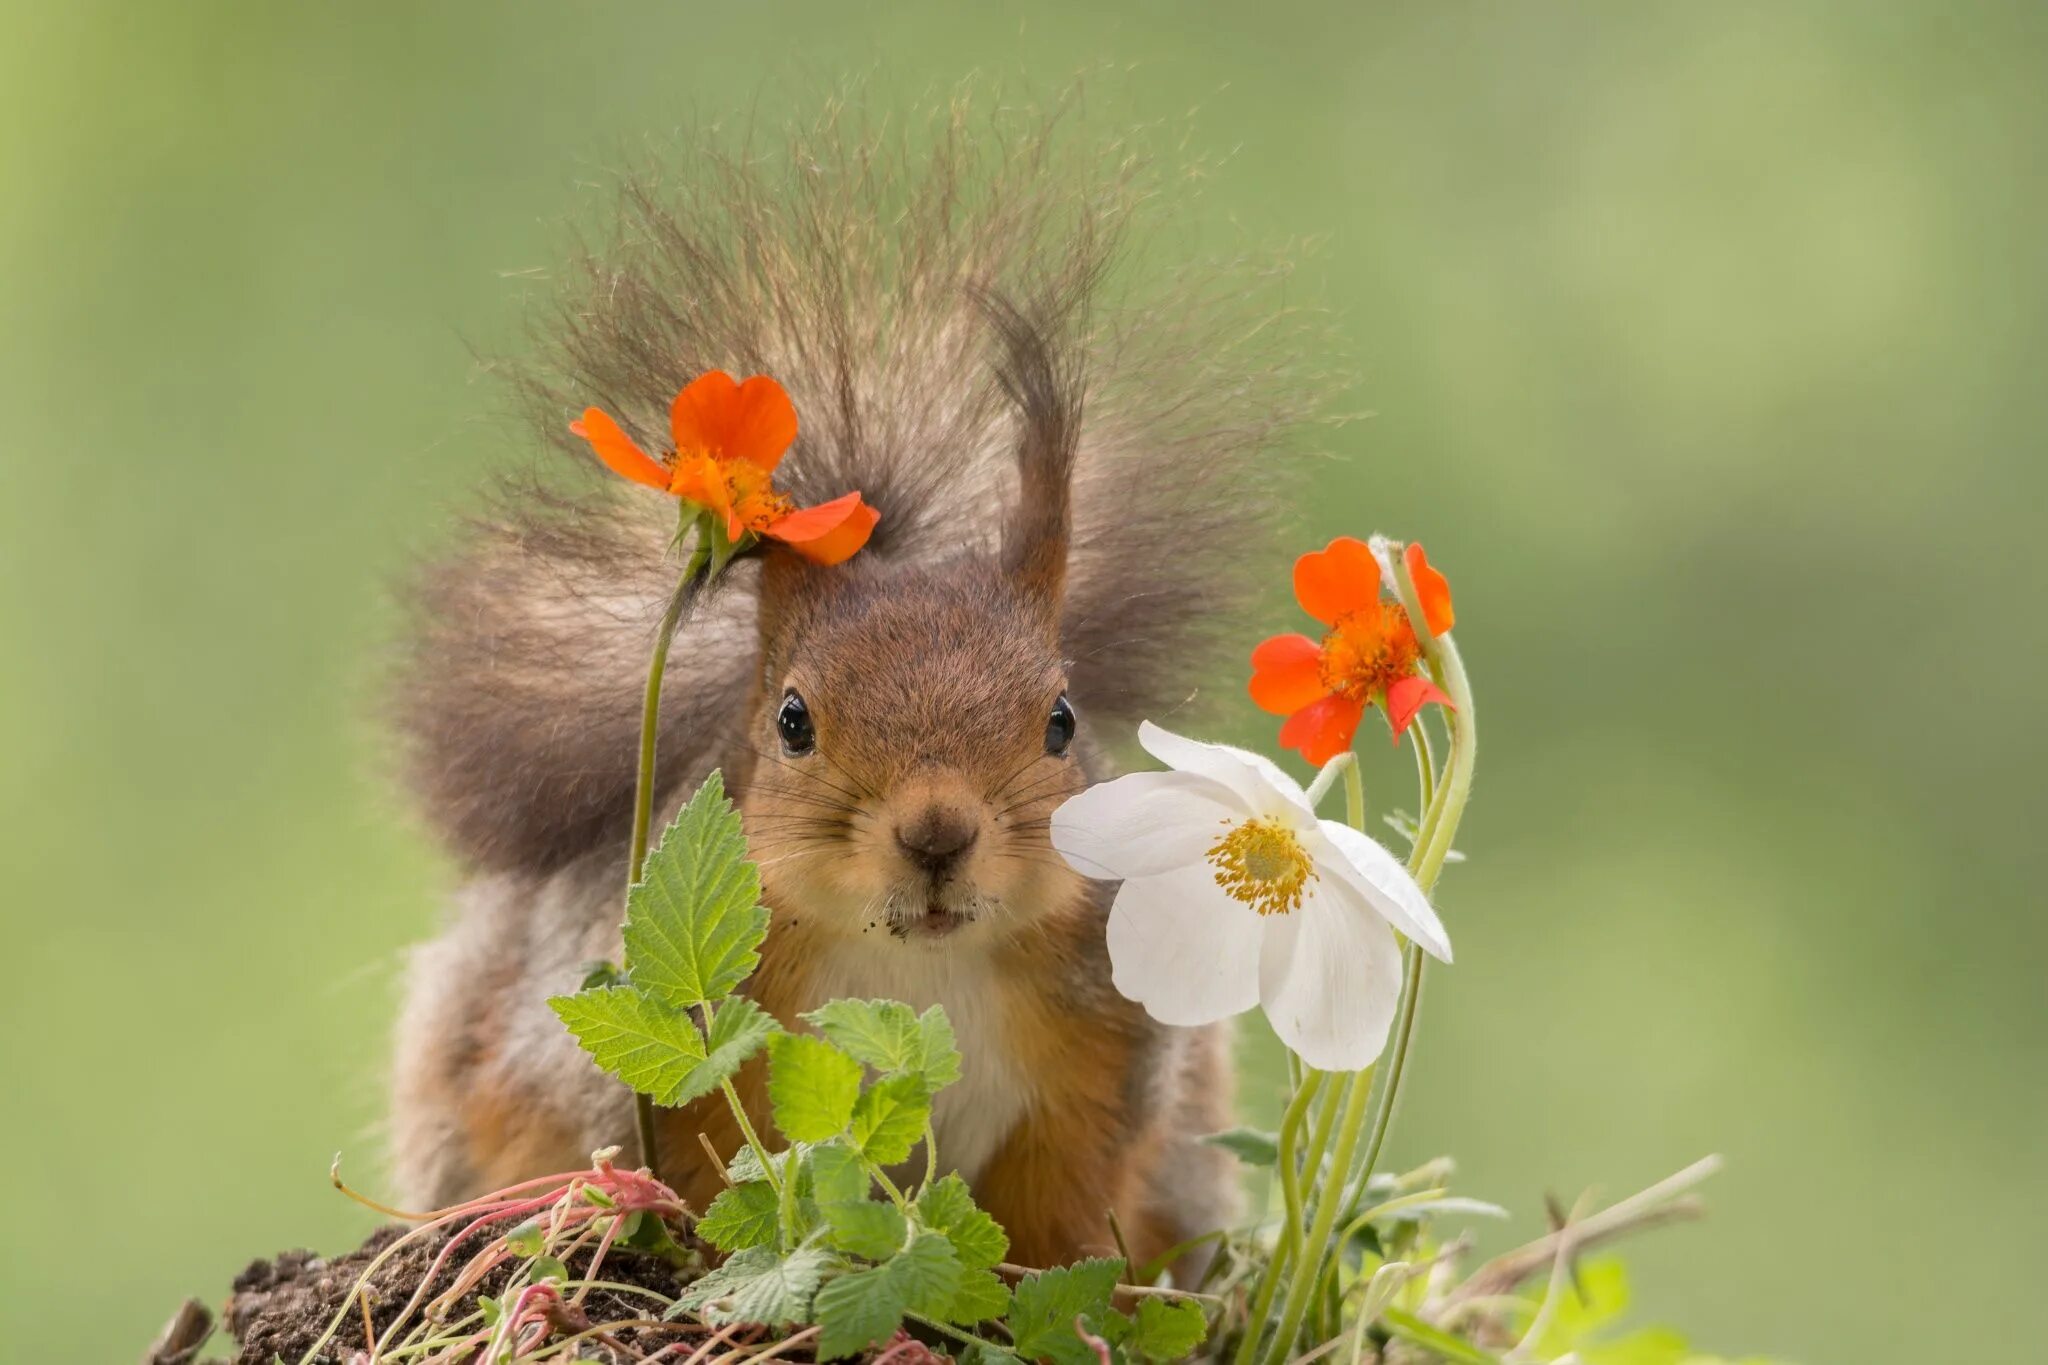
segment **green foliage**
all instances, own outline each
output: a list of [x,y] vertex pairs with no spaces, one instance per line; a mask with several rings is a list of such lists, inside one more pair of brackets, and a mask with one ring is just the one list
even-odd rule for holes
[[986,1270],[1001,1262],[1008,1249],[1008,1236],[994,1219],[975,1204],[966,1184],[957,1174],[950,1174],[926,1187],[917,1198],[917,1209],[925,1225],[946,1235],[964,1266],[972,1270]]
[[1192,1353],[1206,1336],[1206,1321],[1198,1305],[1187,1300],[1171,1301],[1159,1298],[1145,1298],[1139,1303],[1133,1332],[1127,1340],[1131,1349],[1142,1356],[1158,1361],[1176,1361]]
[[897,1075],[864,1090],[853,1108],[850,1131],[855,1146],[867,1160],[885,1166],[906,1160],[929,1123],[932,1097],[921,1074]]
[[1124,1267],[1122,1261],[1097,1259],[1043,1271],[1019,1281],[1015,1289],[1009,1321],[1017,1352],[1025,1357],[1050,1359],[1056,1365],[1099,1365],[1093,1349],[1075,1332],[1077,1318],[1100,1324],[1115,1316],[1112,1304],[1114,1291]]
[[680,812],[647,859],[640,882],[630,890],[624,937],[627,964],[636,988],[675,1008],[684,1009],[724,999],[754,969],[767,927],[767,911],[761,906],[758,870],[749,860],[740,820],[724,791],[722,775],[715,770]]
[[786,1257],[763,1245],[734,1252],[720,1267],[701,1278],[678,1301],[679,1307],[698,1313],[713,1323],[748,1322],[781,1328],[810,1320],[814,1298],[833,1260],[827,1250],[815,1247],[800,1248]]
[[782,1035],[770,1043],[770,1097],[775,1124],[790,1141],[815,1142],[834,1136],[848,1125],[861,1090],[862,1072],[859,1062],[823,1040],[803,1035]]
[[904,1213],[891,1203],[862,1198],[855,1200],[820,1201],[818,1206],[832,1244],[843,1252],[873,1260],[887,1259],[903,1248],[908,1237],[909,1223]]
[[779,1200],[775,1189],[766,1180],[753,1180],[726,1189],[717,1196],[696,1224],[698,1234],[722,1251],[733,1252],[759,1246],[773,1245],[777,1239],[779,1224]]
[[1259,1168],[1272,1168],[1278,1164],[1279,1147],[1277,1134],[1245,1127],[1239,1127],[1204,1136],[1202,1141],[1230,1152],[1246,1165]]
[[[644,877],[629,893],[624,972],[592,972],[588,989],[549,1002],[600,1066],[662,1104],[681,1104],[711,1092],[765,1047],[771,1117],[791,1148],[777,1153],[748,1146],[727,1163],[731,1186],[716,1196],[695,1227],[727,1260],[691,1286],[675,1306],[716,1323],[815,1324],[820,1358],[848,1356],[886,1341],[913,1318],[961,1330],[1011,1313],[1018,1352],[1064,1365],[1098,1365],[1074,1324],[1083,1317],[1115,1344],[1120,1359],[1165,1360],[1187,1355],[1206,1326],[1194,1306],[1147,1300],[1134,1318],[1116,1312],[1111,1301],[1122,1264],[1108,1260],[1026,1276],[1014,1296],[995,1270],[1009,1250],[1005,1232],[952,1173],[903,1194],[885,1175],[929,1140],[933,1097],[961,1074],[956,1038],[943,1012],[888,1001],[836,1000],[805,1016],[817,1034],[787,1034],[753,1000],[733,994],[756,964],[766,929],[757,871],[748,862],[739,820],[715,774],[687,804],[649,857]],[[974,1349],[990,1361],[1017,1361],[1007,1348],[986,1340]]]
[[942,1010],[935,1006],[917,1016],[908,1005],[892,1001],[835,1000],[805,1015],[833,1044],[886,1077],[914,1074],[921,1076],[933,1092],[958,1080],[960,1063],[954,1033]]
[[[662,1105],[680,1106],[707,1094],[725,1082],[780,1029],[776,1022],[749,999],[728,997],[758,962],[758,948],[766,934],[767,912],[759,904],[759,874],[749,861],[739,819],[715,771],[678,815],[648,857],[641,880],[628,893],[625,984],[598,984],[548,1002],[601,1068]],[[604,974],[591,973],[586,980],[608,980]]]

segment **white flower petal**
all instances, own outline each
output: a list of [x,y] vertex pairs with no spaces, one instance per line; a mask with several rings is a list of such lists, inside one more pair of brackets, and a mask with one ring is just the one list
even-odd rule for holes
[[1276,1033],[1306,1064],[1325,1071],[1356,1071],[1372,1063],[1384,1049],[1401,988],[1401,954],[1388,925],[1345,881],[1325,877],[1313,883],[1299,910],[1266,918],[1260,956],[1260,999]]
[[1126,880],[1116,895],[1106,933],[1114,987],[1126,997],[1140,1003],[1155,1020],[1172,1025],[1204,1024],[1246,1011],[1259,1002],[1259,987],[1253,967],[1260,951],[1261,917],[1219,889],[1205,863],[1164,874]]
[[1452,960],[1452,948],[1444,926],[1402,861],[1374,839],[1337,821],[1320,821],[1321,833],[1334,847],[1334,857],[1313,849],[1320,870],[1346,880],[1373,909],[1434,957],[1447,963]]
[[1091,786],[1062,804],[1051,816],[1050,835],[1055,849],[1083,875],[1107,879],[1143,877],[1202,862],[1208,850],[1245,814],[1231,789],[1195,773],[1145,771]]
[[1200,774],[1230,787],[1254,813],[1264,815],[1289,814],[1291,824],[1300,825],[1304,816],[1311,822],[1315,816],[1302,788],[1275,763],[1256,753],[1228,746],[1191,739],[1166,730],[1146,720],[1139,725],[1138,739],[1148,753],[1175,770]]

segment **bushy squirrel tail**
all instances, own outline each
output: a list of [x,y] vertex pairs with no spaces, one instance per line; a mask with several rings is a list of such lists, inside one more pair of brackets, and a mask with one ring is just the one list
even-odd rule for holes
[[[1073,698],[1093,724],[1169,716],[1190,698],[1247,591],[1282,562],[1273,519],[1303,456],[1288,437],[1324,397],[1325,336],[1313,317],[1271,304],[1283,266],[1245,260],[1186,271],[1151,288],[1123,289],[1108,274],[1150,198],[1150,183],[1123,149],[1070,150],[1040,114],[973,128],[957,108],[906,134],[864,131],[843,108],[793,136],[780,157],[726,149],[714,135],[662,173],[623,179],[610,240],[582,253],[537,327],[535,357],[514,373],[541,440],[568,458],[552,475],[508,480],[453,553],[421,574],[395,708],[409,779],[426,816],[457,857],[476,871],[546,871],[626,837],[647,649],[678,568],[667,554],[674,504],[608,477],[566,425],[586,404],[605,408],[650,450],[665,447],[667,407],[679,387],[704,369],[773,375],[795,400],[801,432],[776,477],[803,504],[858,489],[883,515],[866,554],[926,562],[998,545],[1005,504],[1017,498],[1016,421],[996,352],[1022,326],[1081,386],[1064,622]],[[701,771],[734,735],[756,665],[751,575],[742,565],[678,636],[665,689],[659,765],[668,774]]]

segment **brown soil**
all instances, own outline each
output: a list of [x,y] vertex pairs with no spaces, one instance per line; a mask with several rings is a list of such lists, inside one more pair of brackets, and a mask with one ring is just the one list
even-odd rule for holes
[[[253,1262],[236,1280],[225,1324],[241,1347],[235,1365],[270,1365],[274,1359],[295,1365],[323,1334],[345,1303],[349,1311],[342,1325],[314,1359],[326,1365],[344,1365],[366,1346],[369,1331],[360,1304],[349,1301],[367,1265],[407,1230],[394,1225],[377,1231],[356,1251],[328,1260],[303,1250],[283,1252],[273,1260]],[[439,1234],[417,1238],[378,1269],[369,1287],[369,1317],[379,1334],[392,1323],[414,1295],[446,1238]],[[683,1287],[675,1269],[659,1258],[615,1247],[605,1258],[601,1279],[644,1286],[674,1298]],[[591,1324],[658,1317],[660,1305],[649,1298],[596,1289],[585,1300],[581,1311]],[[427,1298],[447,1288],[470,1251],[485,1244],[485,1234],[473,1234],[431,1285]],[[645,1329],[626,1329],[618,1339],[645,1349],[675,1336]],[[487,1275],[480,1292],[494,1295],[505,1287],[513,1270],[509,1263]],[[614,1361],[624,1358],[593,1339],[583,1343],[582,1358]],[[588,1258],[578,1258],[569,1268],[579,1272]]]

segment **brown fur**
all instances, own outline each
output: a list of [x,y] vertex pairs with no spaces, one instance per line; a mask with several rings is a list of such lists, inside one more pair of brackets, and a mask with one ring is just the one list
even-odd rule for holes
[[[673,392],[702,368],[774,374],[794,396],[803,430],[777,477],[807,502],[858,487],[884,514],[875,541],[849,564],[823,571],[783,556],[740,566],[682,628],[663,699],[658,814],[668,817],[713,764],[724,766],[761,865],[772,928],[749,992],[787,1025],[834,993],[946,1003],[961,1033],[968,1075],[939,1102],[939,1147],[1010,1230],[1017,1258],[1046,1263],[1109,1248],[1112,1210],[1141,1258],[1227,1218],[1235,1197],[1227,1159],[1194,1139],[1227,1123],[1230,1067],[1221,1032],[1160,1027],[1112,990],[1102,935],[1108,897],[1060,862],[1045,837],[1052,807],[1108,770],[1101,742],[1182,702],[1220,615],[1240,597],[1274,490],[1273,438],[1300,410],[1299,389],[1256,358],[1237,275],[1148,303],[1102,295],[1104,275],[1137,197],[1124,165],[1062,170],[1046,135],[980,144],[954,119],[918,154],[830,122],[798,139],[783,170],[707,152],[678,185],[627,184],[617,242],[581,263],[525,384],[547,439],[594,466],[562,430],[569,409],[600,404],[654,445]],[[414,1200],[442,1201],[583,1160],[594,1147],[631,1140],[628,1101],[583,1058],[543,1005],[598,958],[614,957],[644,655],[677,566],[665,553],[673,509],[639,490],[595,482],[510,490],[459,556],[426,576],[399,713],[414,784],[428,817],[474,876],[449,927],[416,955],[400,1040],[394,1127],[400,1174]],[[700,1204],[718,1188],[696,1134],[730,1153],[738,1137],[716,1104],[663,1116],[663,1164]],[[784,752],[775,712],[794,690],[816,722],[815,752]],[[1046,718],[1064,692],[1082,717],[1072,752],[1046,753]],[[762,1119],[760,1074],[748,1070],[740,1089]]]

